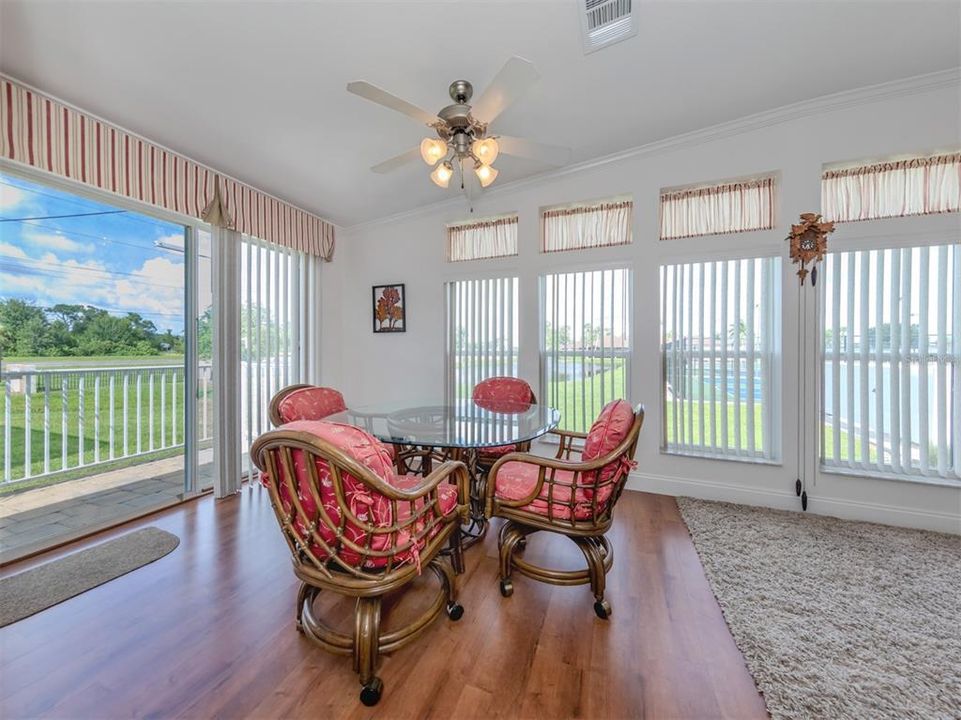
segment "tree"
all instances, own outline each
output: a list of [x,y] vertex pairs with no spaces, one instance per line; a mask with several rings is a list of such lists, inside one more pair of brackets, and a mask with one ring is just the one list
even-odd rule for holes
[[18,355],[44,355],[50,344],[49,330],[49,322],[43,309],[31,303],[16,298],[0,302],[0,352],[3,356]]
[[152,355],[164,351],[183,352],[183,337],[168,330],[160,334],[154,322],[135,312],[120,316],[94,306],[70,304],[58,304],[46,309],[20,299],[0,300],[0,355],[39,356],[144,355]]
[[590,323],[585,323],[583,327],[582,344],[583,348],[594,348],[599,345],[602,334],[602,329],[593,325]]
[[547,350],[568,349],[571,345],[571,332],[569,327],[565,326],[555,331],[551,323],[547,321],[545,329],[546,335],[545,337]]

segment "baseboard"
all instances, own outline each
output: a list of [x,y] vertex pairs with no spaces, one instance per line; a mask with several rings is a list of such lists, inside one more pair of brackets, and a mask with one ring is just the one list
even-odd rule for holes
[[[686,496],[709,500],[715,500],[787,510],[801,511],[800,501],[794,493],[745,486],[708,480],[655,475],[634,471],[626,484],[627,489],[674,496]],[[957,513],[927,511],[845,499],[821,497],[812,494],[809,498],[808,512],[847,519],[864,521],[957,534],[961,534],[961,516]]]

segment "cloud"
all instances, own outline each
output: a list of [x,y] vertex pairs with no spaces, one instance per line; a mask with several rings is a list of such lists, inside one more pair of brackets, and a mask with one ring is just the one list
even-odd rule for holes
[[14,245],[7,243],[0,243],[0,256],[18,259],[27,259],[28,255],[20,248]]
[[18,206],[27,199],[27,195],[22,189],[6,184],[0,184],[0,212],[10,210]]
[[[106,308],[112,312],[137,312],[143,314],[160,328],[181,329],[184,304],[184,265],[161,257],[150,258],[141,267],[127,274],[113,274],[105,265],[95,260],[64,259],[48,251],[38,261],[43,264],[18,273],[0,270],[0,283],[5,297],[24,297],[46,307],[59,303],[72,304],[87,304]],[[28,257],[14,246],[0,244],[0,254],[20,259]]]
[[76,241],[64,235],[57,233],[31,233],[25,235],[26,241],[39,247],[45,248],[68,253],[92,253],[96,248],[93,243],[85,243]]

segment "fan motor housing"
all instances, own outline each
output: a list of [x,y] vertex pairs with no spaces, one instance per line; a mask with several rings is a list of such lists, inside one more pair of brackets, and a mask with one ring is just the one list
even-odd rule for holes
[[465,128],[471,126],[470,110],[470,106],[465,104],[457,103],[446,107],[438,112],[438,116],[453,130]]

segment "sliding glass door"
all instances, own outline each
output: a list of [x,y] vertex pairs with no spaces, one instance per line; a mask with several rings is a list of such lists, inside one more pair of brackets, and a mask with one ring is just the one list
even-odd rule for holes
[[205,253],[202,228],[82,190],[4,171],[0,173],[0,356],[4,396],[1,438],[3,463],[0,487],[0,525],[5,529],[4,550],[35,549],[178,500],[197,488],[197,470],[212,439],[208,400],[210,388],[203,383],[210,367],[198,342],[211,318],[209,248]]

